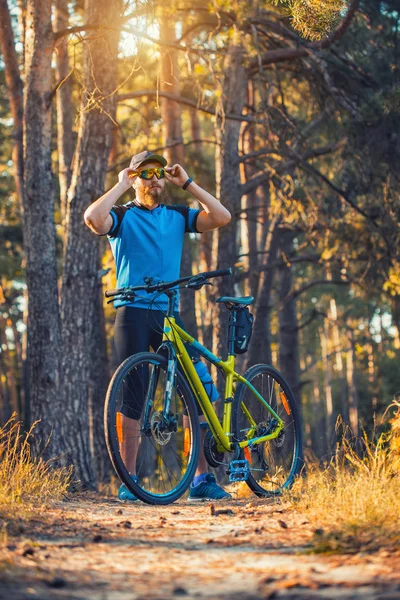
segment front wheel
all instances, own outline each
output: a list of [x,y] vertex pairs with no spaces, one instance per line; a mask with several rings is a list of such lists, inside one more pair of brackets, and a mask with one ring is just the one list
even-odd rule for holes
[[168,378],[168,362],[163,356],[148,352],[136,354],[126,359],[117,369],[110,383],[107,393],[105,407],[105,427],[107,447],[115,470],[130,492],[143,501],[150,504],[166,505],[175,501],[182,496],[191,483],[197,466],[200,441],[199,421],[195,402],[189,386],[182,373],[177,370],[170,390],[170,403],[166,410],[165,403]]
[[[241,457],[248,460],[250,472],[246,482],[252,491],[259,496],[272,496],[279,495],[282,489],[290,487],[303,466],[301,421],[296,401],[290,386],[279,372],[269,365],[259,364],[250,368],[245,372],[244,376],[283,421],[283,428],[277,438],[261,443],[248,446],[241,451]],[[237,387],[232,408],[232,428],[235,441],[239,442],[247,439],[259,437],[271,433],[276,427],[276,421],[266,407],[252,391],[244,383],[239,383]]]

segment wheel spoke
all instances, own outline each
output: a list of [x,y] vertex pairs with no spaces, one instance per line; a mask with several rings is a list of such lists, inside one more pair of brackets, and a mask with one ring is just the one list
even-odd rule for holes
[[[259,365],[247,371],[247,379],[267,402],[282,421],[283,426],[277,438],[254,446],[245,458],[249,457],[250,476],[247,481],[248,485],[258,494],[268,493],[275,494],[284,486],[290,485],[299,468],[301,452],[301,430],[294,397],[289,387],[280,374],[267,365]],[[242,385],[234,402],[245,406],[247,410],[235,408],[233,412],[236,420],[234,424],[236,438],[240,441],[248,438],[249,431],[254,430],[249,421],[249,413],[257,425],[255,434],[251,437],[262,436],[265,432],[270,433],[275,429],[277,424],[276,419],[251,391],[247,386]]]
[[128,478],[128,473],[135,473],[139,481],[132,487],[140,498],[144,493],[143,499],[148,502],[165,503],[164,496],[171,496],[171,501],[179,497],[190,484],[197,464],[199,437],[197,410],[189,388],[180,373],[175,376],[171,391],[171,401],[168,416],[165,412],[164,406],[167,377],[167,361],[147,353],[131,357],[132,365],[126,364],[121,365],[120,370],[124,367],[123,376],[119,379],[114,376],[107,398],[108,447],[114,464],[120,477]]

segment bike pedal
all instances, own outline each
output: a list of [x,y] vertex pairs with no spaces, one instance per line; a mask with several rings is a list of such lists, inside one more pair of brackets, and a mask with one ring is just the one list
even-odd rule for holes
[[249,462],[246,460],[234,460],[230,462],[229,475],[229,481],[232,482],[242,481],[246,481],[250,473]]

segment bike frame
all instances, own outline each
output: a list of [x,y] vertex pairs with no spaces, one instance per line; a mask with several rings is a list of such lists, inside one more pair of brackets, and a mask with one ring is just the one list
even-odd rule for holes
[[[235,356],[229,353],[226,362],[219,358],[202,345],[177,324],[174,317],[166,315],[164,321],[163,342],[169,341],[175,349],[177,358],[208,423],[211,431],[217,443],[217,450],[221,452],[233,452],[236,446],[243,448],[277,438],[283,427],[283,422],[270,405],[259,393],[252,384],[234,370],[235,362]],[[239,382],[247,386],[255,397],[265,406],[272,416],[279,422],[273,433],[263,436],[255,437],[256,423],[247,407],[242,403],[241,408],[252,426],[247,435],[247,439],[236,443],[231,441],[231,424],[234,384]],[[193,348],[206,360],[224,371],[226,377],[223,418],[221,424],[193,363],[185,347],[184,341]]]

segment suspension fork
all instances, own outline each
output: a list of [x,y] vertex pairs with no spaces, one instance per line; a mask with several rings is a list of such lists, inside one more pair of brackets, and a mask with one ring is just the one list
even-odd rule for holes
[[157,354],[161,354],[165,355],[165,349],[168,355],[167,376],[164,401],[163,414],[164,418],[168,418],[170,413],[170,408],[171,404],[172,394],[177,367],[177,358],[174,346],[170,341],[164,341],[161,345],[157,350]]
[[145,409],[142,428],[141,426],[141,431],[150,436],[151,429],[150,422],[150,415],[152,407],[154,403],[154,397],[155,391],[157,387],[159,376],[159,369],[156,365],[152,365],[151,372],[149,378],[149,382],[145,400]]

